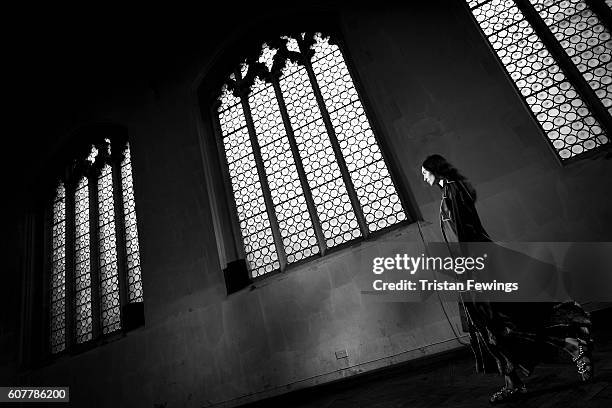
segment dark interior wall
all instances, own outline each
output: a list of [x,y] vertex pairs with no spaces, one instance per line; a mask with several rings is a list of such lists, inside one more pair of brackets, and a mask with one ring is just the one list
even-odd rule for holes
[[[13,256],[5,257],[3,265],[3,283],[0,287],[0,297],[4,306],[0,312],[0,382],[7,384],[13,379],[18,367],[18,353],[20,337],[20,319],[22,283],[19,272],[22,266],[23,257],[14,254],[20,254],[23,243],[23,235],[19,225],[7,221],[5,229],[0,239],[1,247]],[[19,211],[15,208],[6,206],[2,211]]]
[[[159,82],[153,89],[135,89],[88,110],[86,120],[111,120],[128,127],[131,145],[143,275],[146,325],[124,338],[25,374],[26,384],[69,384],[74,405],[96,402],[100,406],[209,406],[226,406],[332,380],[459,346],[438,302],[417,303],[369,303],[361,293],[353,273],[361,258],[385,251],[383,239],[360,244],[258,283],[255,288],[226,296],[213,223],[200,141],[212,137],[207,126],[201,126],[196,91],[199,78],[211,61],[210,55],[196,55],[185,68]],[[459,2],[429,2],[416,7],[394,6],[379,10],[343,8],[340,14],[347,47],[377,123],[401,172],[398,177],[408,187],[424,219],[433,223],[424,226],[426,238],[439,239],[436,223],[440,192],[421,183],[420,162],[430,153],[443,153],[472,180],[480,195],[478,207],[486,227],[496,239],[547,241],[580,240],[609,240],[610,200],[605,190],[611,171],[610,160],[584,160],[565,167],[558,164],[542,135]],[[403,241],[405,251],[420,253],[425,249],[415,225],[410,225],[386,237]],[[456,305],[447,304],[452,324],[458,325]],[[346,349],[348,357],[338,359],[334,352]]]

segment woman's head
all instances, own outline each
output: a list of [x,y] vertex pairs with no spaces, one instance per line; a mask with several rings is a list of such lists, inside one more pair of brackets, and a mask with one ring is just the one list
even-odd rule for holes
[[452,180],[457,180],[457,174],[459,174],[456,168],[449,163],[444,157],[438,154],[434,154],[427,157],[422,164],[422,173],[429,173],[425,181],[432,185],[434,184],[430,182],[434,177],[436,182],[441,179]]
[[432,186],[440,180],[455,181],[463,182],[474,199],[475,201],[476,193],[473,187],[461,173],[441,155],[437,154],[434,154],[427,157],[423,162],[421,171],[425,182]]

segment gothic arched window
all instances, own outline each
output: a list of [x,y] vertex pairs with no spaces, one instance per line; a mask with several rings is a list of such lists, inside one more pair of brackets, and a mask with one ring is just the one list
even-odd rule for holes
[[261,45],[259,55],[247,59],[230,74],[222,88],[216,111],[224,155],[246,257],[252,277],[257,277],[310,257],[323,255],[329,250],[406,220],[406,214],[395,185],[340,48],[331,38],[318,33],[302,33],[296,35],[279,37]]
[[612,43],[609,23],[612,19],[611,1],[598,0],[467,0],[468,6],[482,30],[561,160],[567,160],[610,143],[612,132]]
[[58,183],[51,211],[51,258],[49,286],[49,332],[50,352],[54,354],[73,348],[125,328],[125,320],[142,320],[142,308],[143,296],[129,144],[119,138],[101,138],[76,155],[63,170],[63,176]]

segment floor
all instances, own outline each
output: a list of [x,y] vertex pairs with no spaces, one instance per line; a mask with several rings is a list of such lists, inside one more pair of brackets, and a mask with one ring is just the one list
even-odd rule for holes
[[[245,405],[250,408],[258,408],[274,406],[297,408],[349,408],[366,407],[371,408],[404,407],[418,408],[431,407],[466,407],[489,406],[488,397],[503,385],[503,378],[495,375],[479,375],[474,372],[472,355],[468,348],[390,368],[351,379],[304,390],[295,391],[284,395]],[[612,324],[612,308],[592,313],[596,345],[594,355],[596,373],[593,382],[586,384],[580,382],[574,365],[559,358],[549,358],[547,362],[540,365],[526,381],[528,392],[521,400],[499,405],[506,407],[528,407],[539,408],[556,407],[569,408],[612,407]]]

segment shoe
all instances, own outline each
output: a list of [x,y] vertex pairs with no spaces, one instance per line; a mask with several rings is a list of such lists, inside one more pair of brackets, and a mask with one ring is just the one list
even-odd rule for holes
[[495,404],[505,402],[516,400],[527,392],[525,385],[513,388],[508,388],[505,386],[499,391],[495,393],[490,397],[489,401],[491,404]]
[[585,382],[592,380],[594,372],[594,369],[591,356],[591,347],[585,346],[578,344],[578,354],[574,359],[573,357],[573,362],[576,363],[578,373],[582,381]]

